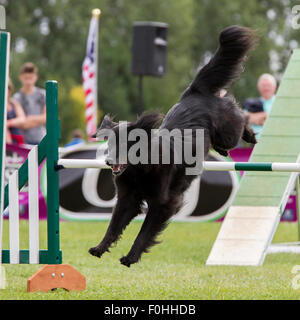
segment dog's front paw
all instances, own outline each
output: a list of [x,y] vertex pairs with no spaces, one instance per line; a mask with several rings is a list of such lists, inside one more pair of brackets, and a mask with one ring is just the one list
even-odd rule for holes
[[97,246],[95,247],[93,247],[89,249],[89,252],[90,254],[99,258],[102,256],[105,251],[109,251],[108,250],[104,250]]
[[215,150],[220,154],[225,157],[229,156],[228,155],[228,152],[225,150],[220,148],[214,147]]
[[137,262],[139,260],[135,259],[134,259],[128,256],[125,256],[121,258],[120,261],[122,265],[123,263],[123,265],[128,267],[129,268],[131,264],[133,264]]

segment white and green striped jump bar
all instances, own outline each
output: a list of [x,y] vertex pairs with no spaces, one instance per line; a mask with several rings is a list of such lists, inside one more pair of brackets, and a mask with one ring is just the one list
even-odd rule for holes
[[[265,162],[258,162],[254,163],[248,162],[232,162],[210,161],[204,161],[204,170],[209,171],[265,171],[288,172],[300,172],[300,163],[283,163],[275,162],[271,163]],[[106,165],[104,159],[60,159],[57,164],[59,168],[95,168],[110,169],[110,167]]]
[[271,163],[267,162],[227,162],[209,161],[205,161],[204,164],[204,170],[211,171],[265,171],[288,172],[300,172],[300,163],[283,163],[275,162]]

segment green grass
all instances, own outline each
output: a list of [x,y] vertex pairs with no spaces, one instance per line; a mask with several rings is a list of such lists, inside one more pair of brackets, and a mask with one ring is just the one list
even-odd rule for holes
[[[205,266],[206,260],[220,227],[220,223],[171,223],[160,238],[164,242],[152,248],[151,252],[143,255],[141,262],[128,268],[121,265],[118,259],[128,252],[141,226],[141,222],[134,222],[127,229],[117,246],[103,256],[100,260],[87,254],[88,248],[95,245],[105,232],[108,222],[61,222],[61,248],[63,252],[63,262],[71,264],[87,277],[87,290],[80,292],[70,292],[60,289],[47,293],[38,292],[34,293],[26,293],[26,280],[39,269],[40,265],[5,265],[8,288],[0,291],[0,300],[13,299],[134,299],[273,299],[300,299],[300,289],[296,290],[292,289],[292,280],[295,275],[291,273],[292,267],[300,263],[300,255],[292,254],[280,254],[268,255],[262,267],[243,267]],[[290,223],[281,223],[273,242],[290,241],[297,241],[297,225]],[[24,241],[22,248],[27,248],[27,221],[21,221],[22,237]],[[46,234],[46,223],[42,221],[40,233],[41,248],[45,248]],[[4,248],[8,248],[8,224],[5,220],[4,229]]]

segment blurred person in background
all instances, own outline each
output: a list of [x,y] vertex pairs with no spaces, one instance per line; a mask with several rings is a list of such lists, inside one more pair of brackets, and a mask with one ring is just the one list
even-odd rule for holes
[[84,144],[85,142],[85,140],[83,138],[83,134],[82,130],[78,129],[76,129],[73,131],[72,140],[70,142],[65,145],[65,147],[67,147],[79,144]]
[[26,62],[21,68],[19,78],[22,84],[21,89],[13,96],[21,105],[24,111],[26,116],[26,120],[23,126],[24,133],[25,143],[35,145],[39,143],[46,134],[46,129],[45,127],[46,119],[45,90],[41,88],[36,87],[36,83],[38,79],[38,70],[36,66],[30,62]]
[[275,95],[277,88],[276,78],[270,74],[265,73],[260,76],[257,83],[257,87],[260,97],[258,98],[249,98],[244,101],[243,106],[249,117],[249,122],[252,128],[256,134],[256,138],[259,139],[262,131],[263,126],[275,100]]
[[11,96],[13,92],[13,85],[10,79],[9,79],[8,83],[7,110],[7,125],[6,123],[7,129],[6,142],[9,143],[14,143],[20,145],[20,144],[24,144],[23,127],[26,119],[24,111],[19,102],[12,98],[11,97]]

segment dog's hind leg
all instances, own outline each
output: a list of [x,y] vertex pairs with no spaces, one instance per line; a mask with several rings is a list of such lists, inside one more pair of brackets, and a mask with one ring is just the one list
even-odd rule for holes
[[113,212],[111,220],[109,226],[103,239],[97,246],[89,249],[89,253],[100,258],[106,251],[110,252],[109,251],[110,246],[115,242],[119,240],[123,231],[133,218],[139,214],[141,210],[142,199],[141,199],[133,194],[130,195],[129,194],[119,197],[117,203]]
[[133,245],[128,254],[120,259],[120,263],[128,267],[132,264],[138,262],[143,252],[148,252],[150,247],[158,243],[160,243],[154,239],[166,228],[169,218],[177,212],[182,202],[181,196],[170,198],[166,204],[150,204],[148,212],[144,221],[141,229]]

